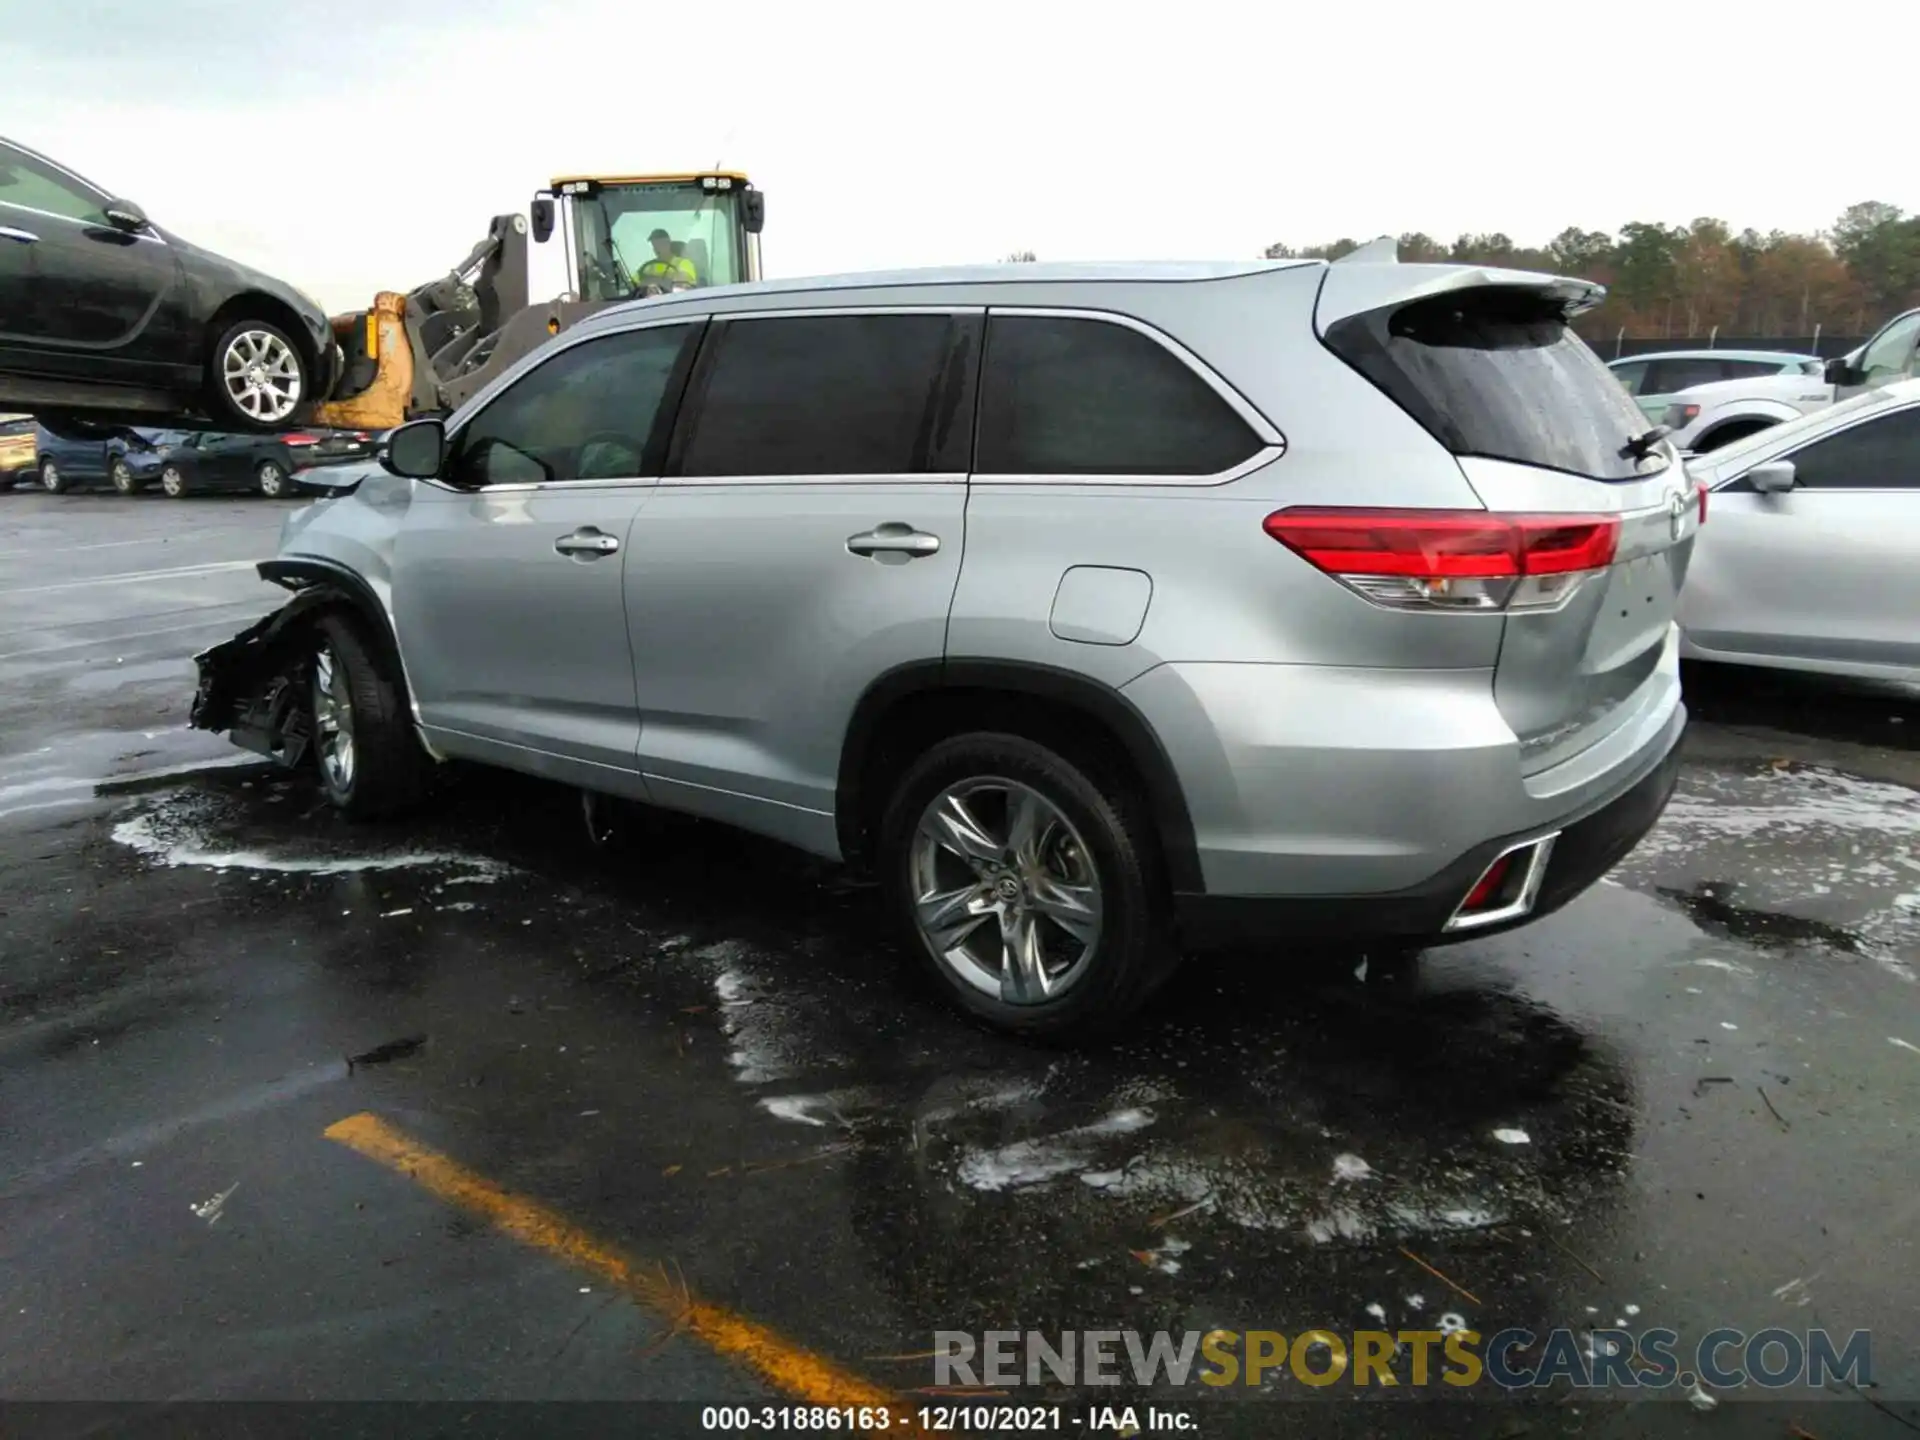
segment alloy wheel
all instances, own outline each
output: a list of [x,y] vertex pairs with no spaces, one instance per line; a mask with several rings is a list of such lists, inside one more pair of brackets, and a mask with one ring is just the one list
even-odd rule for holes
[[134,490],[134,480],[130,467],[124,458],[116,458],[111,466],[110,477],[114,489],[122,495],[131,495]]
[[261,464],[257,473],[258,484],[262,495],[268,498],[280,498],[286,491],[286,475],[274,461],[266,461]]
[[184,473],[177,466],[169,465],[162,470],[161,483],[164,493],[171,498],[179,498],[185,493],[186,485]]
[[312,685],[312,709],[314,742],[320,766],[330,788],[338,794],[344,794],[352,788],[355,769],[355,753],[351,697],[345,672],[337,663],[331,649],[322,647],[315,656]]
[[1104,908],[1099,880],[1085,841],[1063,812],[1038,791],[1008,778],[979,777],[947,787],[927,805],[914,832],[908,858],[914,917],[924,943],[944,967],[968,986],[1011,1005],[1030,1006],[1056,999],[1086,975],[1100,941]]
[[242,414],[260,423],[277,423],[291,416],[301,397],[302,383],[298,358],[287,341],[279,335],[266,329],[246,329],[231,338],[222,357],[221,380],[231,404]]
[[58,493],[62,488],[63,480],[55,463],[49,460],[42,463],[40,473],[41,479],[44,489],[50,493]]

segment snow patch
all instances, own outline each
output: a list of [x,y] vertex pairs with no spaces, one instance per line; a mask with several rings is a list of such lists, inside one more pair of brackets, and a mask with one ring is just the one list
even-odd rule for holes
[[1531,1138],[1526,1130],[1513,1127],[1503,1127],[1493,1130],[1493,1138],[1503,1143],[1513,1145],[1523,1145],[1531,1143]]
[[191,836],[165,836],[157,830],[152,815],[139,815],[117,823],[111,837],[154,863],[171,868],[193,867],[220,870],[242,870],[323,876],[424,867],[461,867],[473,872],[470,876],[450,878],[446,883],[491,881],[511,873],[513,868],[489,859],[453,852],[405,852],[385,855],[333,856],[274,855],[262,851],[213,849]]
[[1343,1153],[1335,1157],[1333,1164],[1334,1177],[1338,1181],[1353,1181],[1364,1180],[1372,1175],[1371,1165],[1359,1156],[1349,1153]]
[[1030,1186],[1084,1169],[1092,1152],[1102,1139],[1144,1130],[1154,1122],[1154,1113],[1142,1107],[1119,1110],[1095,1122],[1051,1135],[1021,1141],[991,1150],[974,1150],[963,1153],[956,1172],[961,1182],[973,1189],[990,1192]]

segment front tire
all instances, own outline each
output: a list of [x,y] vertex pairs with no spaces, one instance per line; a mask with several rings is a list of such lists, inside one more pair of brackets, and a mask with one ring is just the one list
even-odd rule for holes
[[1106,783],[1046,746],[1011,734],[974,733],[941,741],[910,767],[895,787],[881,824],[879,856],[890,907],[921,967],[952,1002],[996,1028],[1028,1036],[1078,1040],[1111,1031],[1132,1016],[1170,974],[1176,962],[1159,856],[1143,806],[1128,786]]
[[170,464],[162,468],[160,482],[162,491],[168,498],[179,499],[189,494],[190,486],[184,471],[179,465]]
[[110,466],[110,480],[115,491],[124,496],[132,496],[138,493],[141,487],[135,478],[125,457],[115,457]]
[[400,678],[392,673],[360,622],[342,612],[321,616],[315,624],[316,642],[309,678],[312,748],[322,792],[335,807],[352,819],[372,819],[397,814],[415,805],[425,790],[430,762],[415,734]]
[[311,398],[312,379],[307,359],[296,342],[281,327],[260,319],[243,319],[229,326],[216,341],[206,382],[209,402],[215,414],[234,429],[252,432],[268,431],[291,422],[298,409]]
[[265,460],[256,469],[256,482],[261,495],[269,499],[283,499],[291,490],[290,476],[275,460]]
[[42,460],[39,466],[39,477],[42,488],[49,494],[63,494],[69,489],[69,483],[64,474],[60,471],[56,462],[49,458]]

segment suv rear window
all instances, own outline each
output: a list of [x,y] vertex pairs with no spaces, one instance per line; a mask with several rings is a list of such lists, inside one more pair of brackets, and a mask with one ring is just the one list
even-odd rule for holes
[[1647,418],[1596,354],[1568,328],[1563,311],[1548,299],[1529,290],[1490,287],[1452,293],[1344,318],[1329,327],[1324,340],[1334,352],[1397,403],[1455,455],[1492,458],[1549,468],[1603,481],[1623,481],[1659,473],[1669,462],[1658,452],[1636,461],[1626,449],[1627,442],[1649,429]]

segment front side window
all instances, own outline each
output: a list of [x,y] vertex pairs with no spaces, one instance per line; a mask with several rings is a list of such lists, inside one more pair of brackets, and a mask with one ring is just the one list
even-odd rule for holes
[[1775,376],[1792,373],[1795,367],[1787,366],[1779,362],[1731,359],[1721,361],[1724,379],[1745,379]]
[[984,475],[1209,476],[1229,471],[1264,448],[1262,438],[1194,369],[1153,338],[1130,327],[1103,320],[1045,316],[994,315],[990,319],[981,391],[976,472]]
[[1920,311],[1895,322],[1871,342],[1862,357],[1860,367],[1866,384],[1882,383],[1903,375],[1920,331]]
[[701,326],[689,322],[601,336],[569,347],[516,382],[463,427],[455,443],[447,478],[461,488],[657,476],[665,438],[655,434],[669,386]]
[[875,314],[760,318],[727,322],[716,338],[712,363],[691,406],[693,418],[680,445],[679,474],[689,477],[808,476],[924,473],[963,463],[943,459],[964,436],[966,408],[957,388],[972,371],[964,359],[973,317],[938,314]]
[[0,146],[0,204],[13,205],[81,221],[105,223],[104,199],[85,184],[15,149]]
[[1810,489],[1920,489],[1920,407],[1913,407],[1871,419],[1783,456],[1794,463],[1796,487]]

